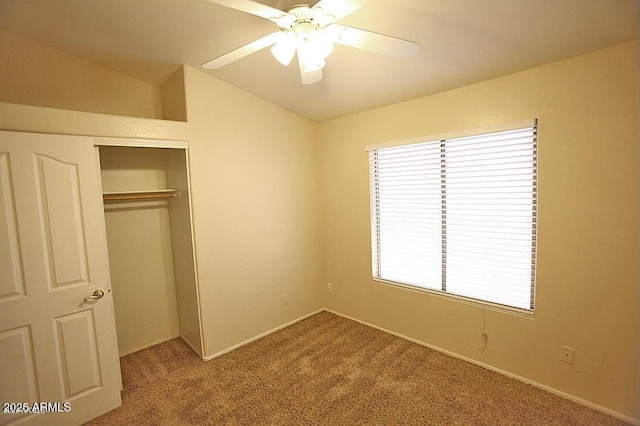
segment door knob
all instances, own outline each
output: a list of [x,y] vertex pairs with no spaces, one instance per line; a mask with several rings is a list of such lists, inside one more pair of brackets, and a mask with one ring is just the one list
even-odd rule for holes
[[85,302],[87,302],[95,300],[100,299],[104,296],[104,291],[100,289],[96,289],[91,296],[85,297]]

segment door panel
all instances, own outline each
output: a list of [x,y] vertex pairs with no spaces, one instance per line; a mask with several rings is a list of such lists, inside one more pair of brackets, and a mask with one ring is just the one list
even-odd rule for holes
[[[71,411],[25,415],[25,424],[80,424],[120,405],[120,373],[109,275],[99,170],[92,139],[83,137],[0,132],[0,210],[0,234],[10,237],[0,244],[0,263],[3,267],[0,303],[0,376],[2,380],[2,402],[25,403],[71,403]],[[104,289],[104,297],[98,300],[84,301],[97,289]],[[0,422],[15,422],[19,417],[14,414],[0,414]],[[4,265],[10,266],[11,273],[4,273]]]
[[62,365],[62,376],[65,387],[65,399],[70,401],[82,393],[97,388],[101,386],[97,352],[97,337],[95,333],[93,314],[92,309],[57,318],[57,339]]
[[[33,357],[33,347],[29,325],[0,333],[0,359],[9,361],[13,368],[0,368],[0,381],[3,385],[0,388],[0,398],[4,401],[10,400],[15,401],[34,401],[38,400],[38,390],[36,380],[36,376],[35,365]],[[12,420],[9,416],[0,417],[0,424],[5,424]],[[25,416],[15,416],[20,418]]]
[[86,239],[82,219],[82,202],[79,192],[80,185],[78,171],[78,165],[66,163],[47,156],[35,155],[38,175],[38,190],[40,201],[40,213],[46,240],[52,279],[51,284],[54,289],[66,285],[89,281],[87,274],[87,258],[84,243]]
[[17,297],[25,295],[25,285],[23,280],[21,254],[20,252],[17,225],[15,215],[15,205],[9,167],[9,156],[7,152],[0,152],[0,300],[13,297]]

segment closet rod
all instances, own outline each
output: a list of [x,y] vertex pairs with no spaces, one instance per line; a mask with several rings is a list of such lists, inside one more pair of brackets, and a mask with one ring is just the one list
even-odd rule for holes
[[177,191],[174,189],[169,189],[165,190],[143,191],[114,192],[103,193],[103,201],[107,202],[110,201],[143,201],[164,200],[176,198]]

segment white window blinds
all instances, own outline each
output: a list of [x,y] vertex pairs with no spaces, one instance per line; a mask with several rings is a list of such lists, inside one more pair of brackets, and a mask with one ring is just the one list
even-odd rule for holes
[[531,311],[534,307],[537,197],[537,128],[535,124],[531,127],[474,136],[374,149],[369,151],[372,205],[373,278],[447,293]]

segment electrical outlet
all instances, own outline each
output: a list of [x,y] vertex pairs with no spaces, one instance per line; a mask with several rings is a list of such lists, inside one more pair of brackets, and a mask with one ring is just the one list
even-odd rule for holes
[[332,283],[327,283],[327,292],[331,293],[332,291]]
[[282,304],[283,306],[288,304],[288,296],[287,294],[283,294],[282,297]]
[[561,361],[570,364],[574,364],[574,348],[567,347],[565,346],[561,346]]

